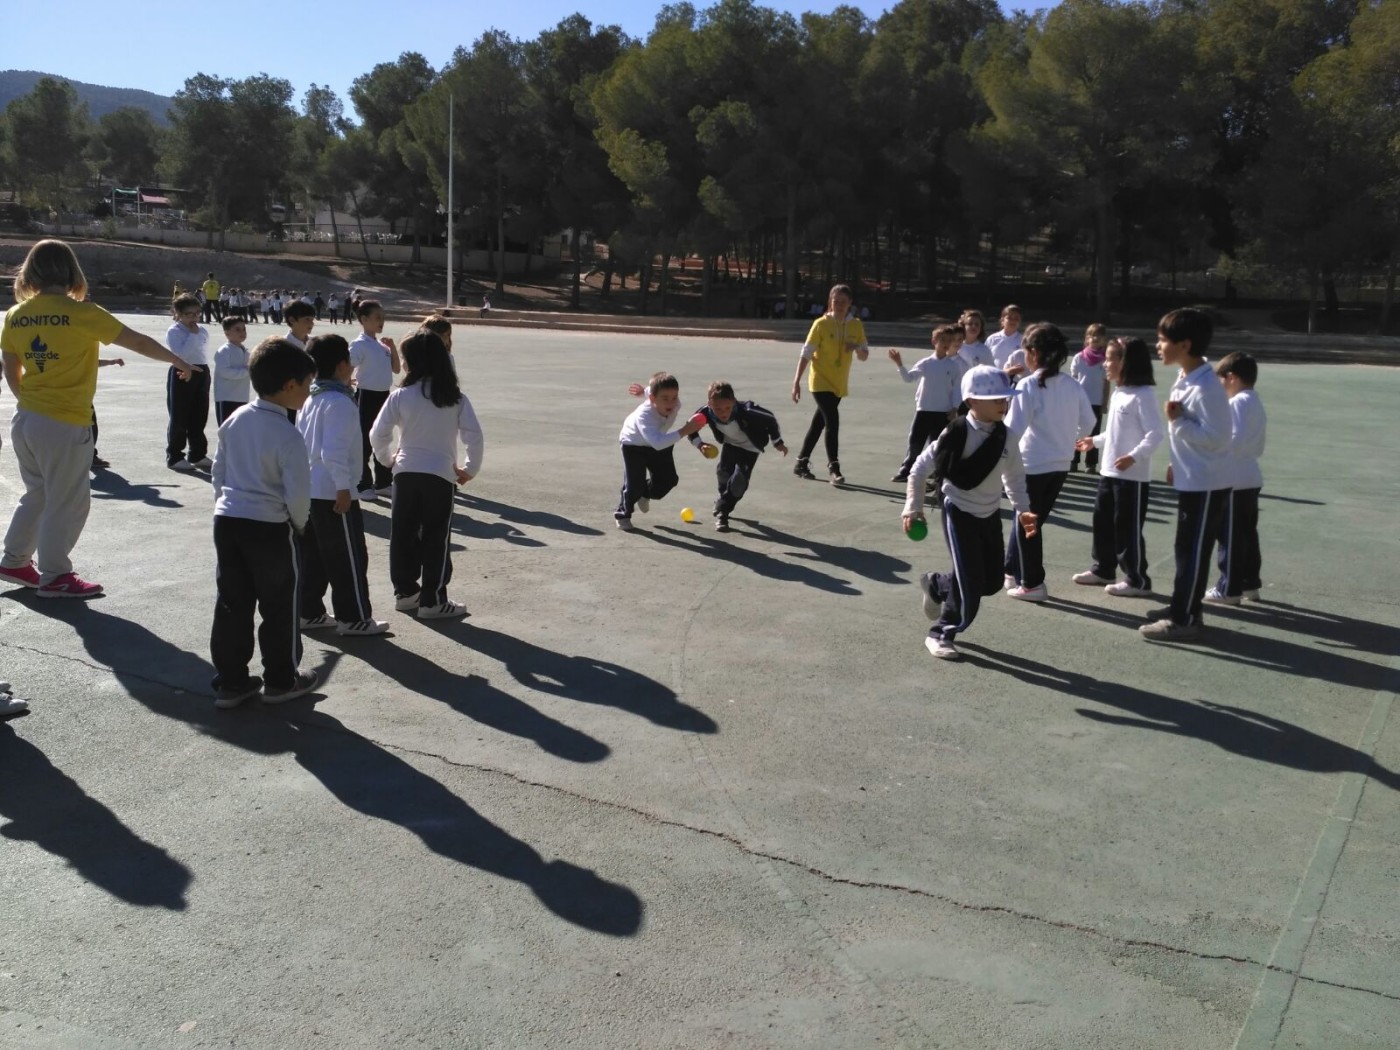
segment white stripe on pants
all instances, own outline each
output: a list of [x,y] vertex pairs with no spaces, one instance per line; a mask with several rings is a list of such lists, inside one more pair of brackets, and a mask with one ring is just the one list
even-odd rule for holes
[[26,490],[16,507],[4,541],[4,554],[0,564],[9,569],[27,566],[37,551],[37,566],[44,585],[73,570],[70,555],[85,526],[90,507],[90,477],[93,449],[90,423],[69,424],[35,412],[17,409],[11,425],[11,441]]

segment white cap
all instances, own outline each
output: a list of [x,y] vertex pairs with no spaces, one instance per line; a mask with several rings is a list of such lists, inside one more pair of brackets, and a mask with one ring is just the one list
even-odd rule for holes
[[964,400],[998,400],[1011,397],[1014,391],[1010,379],[1004,371],[989,365],[980,365],[972,368],[962,377],[961,392]]

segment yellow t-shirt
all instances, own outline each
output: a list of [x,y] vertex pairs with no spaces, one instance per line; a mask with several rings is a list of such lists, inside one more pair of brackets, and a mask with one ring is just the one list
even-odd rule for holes
[[37,295],[7,311],[0,335],[0,349],[21,359],[22,373],[18,407],[67,423],[82,425],[90,424],[97,379],[99,344],[114,342],[124,327],[121,322],[96,304],[76,301],[60,294]]
[[217,301],[220,295],[221,287],[219,282],[211,278],[202,283],[201,287],[206,301]]
[[855,348],[866,346],[866,337],[861,320],[855,318],[842,320],[824,314],[814,322],[807,337],[804,349],[811,347],[808,387],[813,392],[831,392],[843,398],[847,395],[847,383]]

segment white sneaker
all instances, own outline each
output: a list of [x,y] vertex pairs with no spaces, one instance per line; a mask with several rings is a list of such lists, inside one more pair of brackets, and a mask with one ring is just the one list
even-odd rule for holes
[[437,606],[420,607],[416,615],[419,620],[460,617],[465,615],[467,611],[464,605],[449,600]]
[[417,609],[419,602],[419,592],[415,592],[411,595],[399,596],[395,598],[394,607],[396,611],[411,611]]
[[337,622],[336,633],[341,636],[369,636],[383,634],[389,630],[390,624],[386,621],[370,619],[354,622]]
[[1007,597],[1019,600],[1033,602],[1041,602],[1048,599],[1048,591],[1045,583],[1034,587],[1029,588],[1022,586],[1014,587],[1006,591]]
[[1004,575],[1003,586],[1004,590],[1010,590],[1018,587],[1019,583],[1015,577],[1010,575]]
[[7,691],[0,693],[0,716],[9,716],[21,714],[28,711],[29,705],[27,700],[15,697]]
[[936,587],[936,580],[933,573],[923,573],[920,578],[919,585],[922,597],[922,609],[926,617],[932,621],[938,620],[941,615],[943,598],[938,595]]
[[1147,589],[1137,588],[1126,580],[1120,580],[1104,587],[1104,592],[1112,596],[1123,597],[1138,597],[1149,596],[1153,593]]
[[962,658],[952,641],[945,638],[941,635],[929,634],[925,639],[925,647],[936,658],[947,660],[957,660]]
[[1072,581],[1076,584],[1089,586],[1098,585],[1108,585],[1114,582],[1111,578],[1105,578],[1100,576],[1091,569],[1072,575]]
[[314,630],[328,628],[335,626],[336,622],[332,617],[324,613],[314,617],[301,617],[299,621],[300,628],[303,630]]
[[635,527],[630,518],[625,518],[619,517],[615,519],[615,524],[618,529],[624,531],[633,531]]
[[186,459],[182,458],[169,465],[170,469],[180,472],[185,473],[191,472],[195,470],[195,466]]
[[357,491],[357,498],[362,501],[367,502],[375,502],[378,498],[378,491],[372,488],[364,488]]
[[1169,619],[1162,619],[1139,627],[1139,632],[1148,641],[1181,641],[1194,639],[1200,636],[1201,628],[1197,625],[1178,624]]
[[200,459],[192,463],[192,467],[204,471],[209,471],[212,467],[212,459],[206,455]]
[[649,512],[650,500],[644,497],[639,499],[636,504],[636,509],[641,513],[645,514]]
[[1256,589],[1247,589],[1242,592],[1242,597],[1251,601],[1261,601],[1261,597],[1260,590]]
[[1241,596],[1230,596],[1222,592],[1217,587],[1213,587],[1204,594],[1204,601],[1214,604],[1233,606],[1241,605],[1242,600]]

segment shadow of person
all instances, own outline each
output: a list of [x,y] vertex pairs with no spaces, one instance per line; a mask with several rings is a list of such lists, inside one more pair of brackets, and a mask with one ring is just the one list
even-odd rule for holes
[[85,880],[129,904],[180,911],[186,908],[185,892],[192,880],[191,871],[161,848],[140,838],[104,805],[87,795],[79,784],[52,764],[44,753],[5,724],[0,724],[0,813],[9,822],[0,827],[0,836],[13,841],[26,841],[65,861]]
[[1359,772],[1394,790],[1400,790],[1400,774],[1377,763],[1371,756],[1300,727],[1265,714],[1205,700],[1176,699],[1122,683],[1104,681],[1016,656],[961,642],[959,647],[976,654],[973,663],[1012,676],[1017,680],[1128,712],[1125,716],[1092,709],[1077,708],[1079,715],[1102,723],[1146,729],[1199,739],[1241,757],[1314,773]]
[[[546,543],[528,536],[510,524],[503,522],[485,522],[477,520],[465,514],[458,513],[453,515],[451,535],[453,552],[465,549],[458,540],[467,539],[498,540],[525,547],[546,547]],[[366,535],[387,542],[391,533],[391,519],[388,504],[379,503],[371,505],[381,507],[383,513],[378,514],[364,513],[363,517]]]
[[676,730],[705,734],[718,733],[718,724],[702,711],[680,701],[674,692],[662,683],[625,667],[584,656],[571,656],[541,647],[503,633],[469,624],[462,636],[462,642],[484,655],[501,662],[516,681],[530,689],[585,703],[611,706],[647,719],[656,725]]
[[578,535],[595,536],[604,534],[600,530],[549,512],[523,509],[499,502],[484,499],[464,491],[459,491],[458,502],[475,511],[494,515],[504,521],[520,525],[549,529]]
[[1219,613],[1236,622],[1256,622],[1294,633],[1313,637],[1336,647],[1390,656],[1400,651],[1400,630],[1389,624],[1359,619],[1320,608],[1307,608],[1280,601],[1264,600],[1235,606],[1209,606],[1211,614]]
[[[475,674],[456,674],[407,647],[376,639],[354,647],[355,656],[404,688],[439,702],[480,724],[507,734],[532,740],[543,750],[567,761],[589,763],[605,760],[612,752],[606,744],[537,710],[525,702],[494,686],[485,678]],[[344,642],[349,640],[326,638],[325,642]]]
[[[659,525],[655,530],[638,529],[632,535],[642,536],[663,545],[726,561],[748,569],[761,576],[805,585],[840,595],[859,595],[860,591],[845,581],[810,568],[778,559],[764,553],[734,546],[730,543],[716,540],[710,536]],[[689,543],[673,537],[684,537]]]
[[165,488],[180,488],[173,485],[134,484],[121,475],[108,468],[98,472],[91,477],[91,488],[94,499],[131,501],[139,501],[153,507],[168,508],[182,508],[183,504],[162,495],[161,490]]
[[[250,700],[249,709],[218,711],[207,694],[191,696],[181,690],[205,691],[211,670],[205,661],[172,645],[141,625],[103,613],[92,607],[70,603],[60,617],[72,625],[94,661],[107,665],[132,697],[156,714],[183,722],[229,745],[260,755],[290,754],[341,803],[365,815],[397,825],[417,836],[427,848],[446,858],[526,885],[550,912],[578,926],[613,936],[631,936],[640,928],[644,904],[630,888],[603,879],[594,872],[562,860],[546,861],[536,850],[489,822],[448,788],[323,712],[308,710],[305,700],[274,709]],[[323,682],[342,654],[332,653],[320,667]]]
[[[875,582],[904,586],[907,582],[904,575],[911,569],[911,565],[901,559],[877,551],[836,544],[828,544],[787,533],[761,522],[744,521],[755,537],[793,548],[806,548],[811,554],[797,554],[793,556],[824,563],[867,578]],[[898,531],[898,520],[892,528]]]

